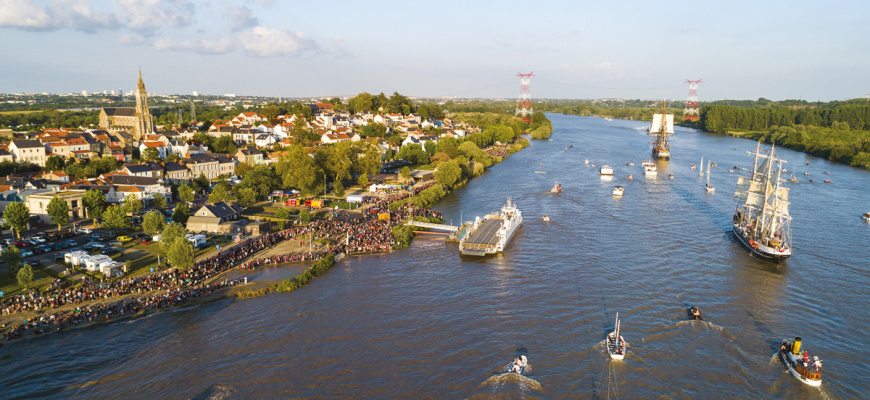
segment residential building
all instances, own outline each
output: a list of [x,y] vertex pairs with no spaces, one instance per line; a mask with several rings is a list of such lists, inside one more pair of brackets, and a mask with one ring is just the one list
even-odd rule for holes
[[85,218],[85,211],[82,205],[82,199],[85,193],[85,190],[69,190],[60,192],[50,191],[27,196],[27,204],[30,210],[31,215],[39,217],[42,223],[52,224],[51,217],[47,211],[48,203],[56,196],[67,202],[69,209],[69,218],[76,220],[81,218]]
[[17,163],[29,163],[45,167],[46,155],[46,150],[43,144],[37,140],[13,139],[9,145],[8,150],[13,156],[13,161]]
[[235,155],[236,159],[240,162],[243,162],[253,166],[259,165],[264,163],[264,156],[262,152],[255,147],[249,146],[245,148],[239,149]]

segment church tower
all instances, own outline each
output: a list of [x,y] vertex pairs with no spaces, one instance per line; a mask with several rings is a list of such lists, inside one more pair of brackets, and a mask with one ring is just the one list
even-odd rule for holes
[[135,92],[136,102],[135,116],[136,118],[136,128],[133,136],[135,140],[139,140],[142,136],[154,133],[153,120],[148,105],[148,97],[142,77],[140,68],[136,94]]

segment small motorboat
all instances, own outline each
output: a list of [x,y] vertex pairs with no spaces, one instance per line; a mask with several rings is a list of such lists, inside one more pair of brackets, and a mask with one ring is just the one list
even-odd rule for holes
[[786,366],[790,373],[803,383],[813,386],[820,386],[822,382],[821,379],[821,373],[822,363],[818,356],[814,356],[811,360],[808,353],[804,348],[803,355],[801,353],[801,338],[796,336],[793,342],[786,339],[782,340],[779,354],[781,359]]
[[586,158],[584,162],[587,166],[589,164],[589,160],[587,159]]
[[702,317],[699,309],[698,308],[693,306],[693,307],[689,308],[688,312],[688,316],[690,320],[702,320]]
[[614,196],[622,196],[624,193],[624,188],[621,186],[615,186],[612,192]]
[[713,162],[711,164],[712,167],[717,167],[717,163]]
[[733,169],[729,169],[729,173],[733,173],[735,171]]
[[806,171],[803,173],[805,176],[809,176],[810,175],[808,171]]
[[614,331],[607,335],[606,342],[608,353],[612,359],[620,360],[624,359],[626,348],[625,340],[620,333],[620,322],[618,318],[618,314],[617,312],[615,327]]
[[563,190],[561,185],[556,182],[554,186],[551,190],[550,192],[553,193],[561,193]]
[[862,215],[862,219],[868,222],[870,222],[870,212],[866,213],[863,213]]
[[602,165],[604,166],[600,167],[600,174],[603,175],[613,175],[613,168],[607,165]]
[[832,182],[831,181],[827,179],[826,180],[825,178],[824,183],[828,184]]
[[570,145],[567,147],[572,148],[573,148],[573,145]]
[[524,355],[518,355],[513,361],[506,369],[505,373],[512,373],[523,374],[524,371],[528,364],[528,358]]
[[789,182],[796,183],[800,182],[794,177],[791,177],[789,180]]
[[706,184],[705,187],[706,193],[713,193],[715,192],[715,188],[711,185],[710,184]]
[[675,178],[673,174],[670,174],[669,177],[669,179],[674,179]]
[[810,179],[809,181],[810,183],[814,183],[814,179]]
[[542,219],[544,222],[548,222],[550,221],[550,217],[549,219],[548,215],[544,215],[542,218]]
[[633,174],[629,174],[628,178],[626,179],[632,180],[634,179],[632,175]]
[[691,165],[691,170],[695,170],[696,169],[696,165],[694,164]]
[[535,171],[535,173],[540,174],[545,174],[548,172],[544,171]]

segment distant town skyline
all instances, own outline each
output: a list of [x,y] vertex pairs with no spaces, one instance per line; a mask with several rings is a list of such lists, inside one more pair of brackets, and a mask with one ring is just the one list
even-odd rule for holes
[[517,73],[534,72],[531,87],[532,98],[626,98],[682,100],[689,94],[685,79],[704,79],[698,90],[700,100],[755,99],[825,101],[865,98],[870,89],[870,47],[864,43],[870,32],[865,17],[870,14],[870,3],[850,0],[831,3],[795,2],[730,2],[726,5],[694,3],[663,4],[631,0],[616,4],[603,2],[562,2],[477,4],[473,2],[403,3],[381,1],[363,2],[305,3],[265,0],[227,0],[215,3],[198,0],[0,0],[0,39],[4,44],[4,63],[0,64],[0,93],[71,93],[134,90],[139,67],[150,93],[257,96],[282,97],[350,96],[363,92],[425,97],[516,98],[519,92]]

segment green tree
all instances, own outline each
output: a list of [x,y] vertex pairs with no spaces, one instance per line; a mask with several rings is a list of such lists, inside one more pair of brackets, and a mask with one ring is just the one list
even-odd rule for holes
[[90,189],[83,195],[83,204],[87,212],[88,217],[93,218],[95,222],[102,216],[105,204],[105,195],[102,191]]
[[14,246],[9,246],[0,255],[8,271],[13,273],[17,273],[23,261],[23,257],[20,252],[18,248]]
[[435,172],[435,177],[438,182],[452,188],[462,179],[462,169],[459,164],[458,160],[452,159],[453,160],[446,161],[440,164]]
[[399,153],[400,157],[412,163],[412,164],[421,165],[427,164],[429,161],[429,155],[426,151],[422,149],[421,145],[417,144],[409,144],[402,147]]
[[367,173],[363,173],[359,176],[358,181],[358,183],[362,186],[364,187],[368,185],[369,181],[368,175]]
[[185,234],[185,229],[181,223],[173,222],[166,225],[160,235],[160,246],[164,253],[164,254],[168,254],[176,240],[182,240],[186,241]]
[[210,187],[210,182],[208,178],[202,172],[198,177],[193,180],[193,188],[197,193],[205,190]]
[[405,166],[406,167],[402,167],[400,171],[401,176],[406,180],[410,179],[411,177],[411,172],[409,167]]
[[306,210],[302,210],[299,214],[298,220],[300,224],[306,225],[310,222],[311,218],[311,214],[310,211]]
[[142,226],[145,233],[149,233],[153,234],[161,231],[165,225],[165,221],[162,213],[156,210],[152,210],[145,214],[143,218]]
[[175,240],[167,253],[167,258],[172,267],[183,269],[191,268],[194,265],[195,255],[193,247],[191,243],[183,237]]
[[60,231],[62,226],[68,222],[70,217],[69,218],[70,209],[68,203],[57,196],[54,196],[47,206],[46,210],[53,223],[58,225],[58,231]]
[[30,209],[22,202],[13,202],[6,207],[3,213],[3,216],[6,221],[15,231],[19,240],[21,237],[21,232],[26,229],[30,216]]
[[151,147],[147,147],[142,153],[142,157],[143,161],[156,161],[160,160],[160,158],[159,151],[155,148]]
[[118,205],[112,205],[103,212],[103,220],[102,227],[109,229],[126,229],[130,227],[130,219],[122,206]]
[[281,112],[281,111],[277,106],[273,105],[268,105],[270,106],[265,107],[260,110],[260,115],[261,115],[266,118],[270,121],[276,118]]
[[46,158],[45,165],[45,169],[48,171],[60,171],[64,170],[65,166],[64,160],[57,156],[50,156]]
[[154,208],[162,209],[166,207],[167,203],[165,198],[162,194],[158,193],[155,193],[151,201],[151,206],[156,207]]
[[231,136],[225,135],[226,136],[221,136],[215,140],[212,147],[213,151],[217,153],[230,154],[235,154],[238,150],[238,149]]
[[236,196],[239,204],[245,207],[252,204],[256,202],[257,194],[253,189],[249,188],[240,188],[235,190]]
[[307,152],[302,146],[294,144],[288,147],[285,153],[276,164],[275,168],[277,176],[283,177],[283,188],[297,188],[305,195],[315,193],[319,191],[323,173],[312,158],[308,156]]
[[178,189],[178,197],[180,201],[187,202],[192,202],[194,199],[194,191],[192,187],[187,184],[182,184]]
[[253,167],[252,167],[250,163],[242,162],[238,164],[237,164],[234,169],[234,174],[238,177],[242,177],[246,176],[248,172],[252,170]]
[[212,190],[208,198],[209,203],[213,203],[212,204],[223,201],[227,201],[231,199],[231,195],[230,191],[229,186],[226,182],[218,182]]
[[124,203],[123,202],[124,211],[130,214],[137,214],[143,209],[144,205],[141,199],[136,195],[131,193],[125,196]]
[[334,193],[335,196],[340,197],[344,197],[345,193],[345,188],[341,181],[335,181],[333,185]]
[[186,224],[188,219],[190,215],[190,210],[186,203],[179,203],[174,210],[172,217],[172,221],[183,225]]
[[181,157],[180,157],[176,154],[168,154],[164,160],[167,163],[172,162],[176,162],[181,161]]
[[271,167],[266,165],[258,165],[246,174],[242,180],[236,187],[237,190],[244,188],[252,189],[255,192],[257,199],[263,198],[271,193],[271,191],[278,187],[279,181]]
[[22,268],[18,271],[16,275],[18,283],[26,289],[28,288],[33,279],[33,274],[32,267],[28,264],[24,264]]

